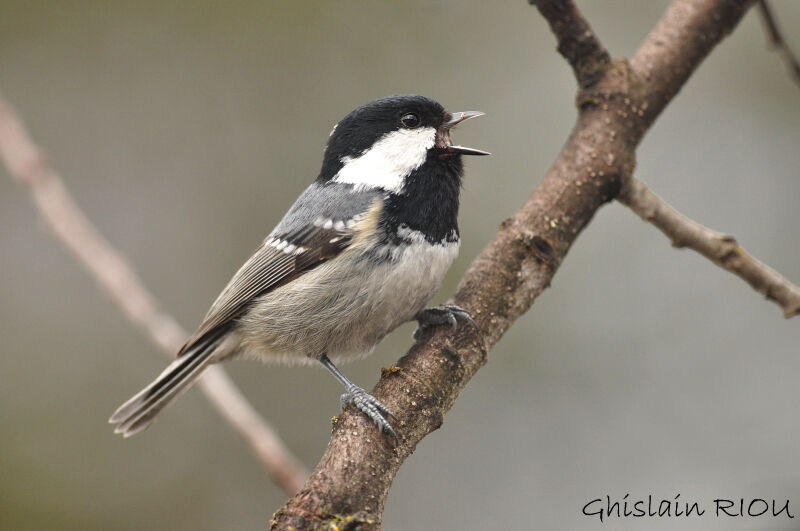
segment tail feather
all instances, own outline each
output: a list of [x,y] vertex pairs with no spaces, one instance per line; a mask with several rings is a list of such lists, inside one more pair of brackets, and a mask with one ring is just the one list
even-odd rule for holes
[[126,438],[136,434],[148,427],[155,419],[158,414],[193,383],[200,376],[211,360],[212,355],[218,342],[218,338],[210,338],[201,342],[173,362],[150,384],[118,408],[110,418],[109,423],[117,425],[114,431],[121,434]]

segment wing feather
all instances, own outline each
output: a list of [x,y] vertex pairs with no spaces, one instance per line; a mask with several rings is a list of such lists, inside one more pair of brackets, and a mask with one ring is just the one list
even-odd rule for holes
[[252,300],[264,293],[308,271],[346,249],[352,240],[353,231],[328,229],[313,224],[309,224],[292,233],[271,238],[261,244],[234,276],[213,304],[199,328],[180,350],[179,356],[189,350],[194,344],[219,327],[224,325],[244,311]]
[[256,297],[294,279],[325,261],[332,258],[356,241],[359,230],[355,221],[381,211],[383,194],[375,190],[356,190],[350,185],[335,183],[320,184],[314,183],[304,191],[265,242],[261,244],[234,276],[213,304],[199,328],[179,352],[179,356],[187,352],[193,345],[240,315]]

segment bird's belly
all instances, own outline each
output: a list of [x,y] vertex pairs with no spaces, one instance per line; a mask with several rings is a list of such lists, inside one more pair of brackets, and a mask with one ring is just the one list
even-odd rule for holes
[[397,247],[382,258],[361,250],[344,252],[332,261],[324,263],[294,280],[260,297],[238,321],[237,331],[245,354],[263,359],[298,363],[320,357],[324,352],[334,360],[358,357],[370,353],[381,339],[395,328],[412,319],[427,303],[437,290],[458,251],[458,241],[433,245],[423,242],[415,242],[406,247]]

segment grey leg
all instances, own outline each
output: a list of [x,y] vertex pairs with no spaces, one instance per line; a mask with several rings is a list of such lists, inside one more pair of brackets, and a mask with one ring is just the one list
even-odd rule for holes
[[374,397],[361,388],[352,383],[330,360],[327,356],[323,354],[319,361],[346,387],[346,393],[342,394],[340,400],[340,405],[342,409],[351,404],[365,414],[378,426],[381,431],[386,432],[396,438],[397,436],[395,432],[384,416],[394,417],[390,410]]
[[415,318],[418,322],[418,326],[413,335],[414,340],[418,340],[426,329],[432,326],[447,325],[451,326],[453,330],[457,329],[459,319],[466,321],[477,328],[477,325],[470,315],[467,311],[455,305],[442,305],[423,310],[417,314]]

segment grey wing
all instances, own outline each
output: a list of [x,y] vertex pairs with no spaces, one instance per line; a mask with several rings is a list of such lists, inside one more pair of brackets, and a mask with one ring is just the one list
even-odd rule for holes
[[323,186],[314,184],[301,195],[283,219],[234,276],[212,305],[199,328],[178,352],[179,357],[209,334],[228,324],[245,310],[254,298],[294,279],[325,261],[331,259],[349,246],[355,235],[355,227],[359,219],[369,211],[380,196],[374,193],[342,194],[338,184]]
[[316,223],[335,222],[346,222],[363,215],[373,207],[375,200],[383,197],[383,193],[376,190],[356,190],[352,184],[336,183],[319,184],[315,182],[302,193],[268,238],[298,230],[303,226]]

